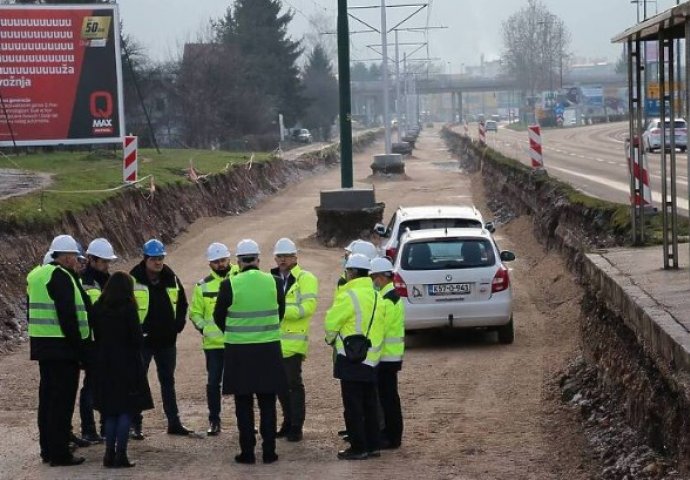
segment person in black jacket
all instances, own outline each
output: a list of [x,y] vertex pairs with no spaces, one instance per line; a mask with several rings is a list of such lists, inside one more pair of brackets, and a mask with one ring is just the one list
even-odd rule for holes
[[111,277],[94,306],[91,314],[96,344],[96,352],[93,372],[95,380],[92,387],[95,408],[103,415],[105,427],[106,447],[103,463],[104,467],[134,467],[127,457],[127,443],[132,416],[144,410],[154,408],[142,358],[143,336],[138,316],[137,304],[133,292],[133,279],[124,272],[116,272]]
[[[176,344],[177,336],[184,329],[188,303],[183,286],[173,271],[164,262],[166,253],[163,245],[159,240],[151,239],[144,246],[144,259],[129,272],[135,278],[135,295],[140,294],[137,300],[144,338],[143,358],[146,373],[153,358],[156,362],[157,370],[164,410],[168,423],[167,433],[173,435],[187,435],[194,433],[180,422],[175,390]],[[136,415],[133,422],[132,438],[140,440],[144,438],[142,431],[142,415]]]
[[79,371],[84,353],[84,342],[90,333],[86,316],[90,303],[80,284],[75,272],[78,267],[78,248],[75,240],[70,235],[60,235],[51,242],[52,262],[36,268],[27,276],[28,288],[28,319],[30,342],[30,357],[39,363],[40,376],[38,418],[40,452],[43,462],[55,466],[69,466],[84,463],[84,457],[74,457],[69,448],[69,438],[79,379]]
[[[259,246],[252,240],[243,240],[238,243],[236,252],[238,265],[241,270],[239,274],[221,282],[213,317],[216,324],[225,334],[225,363],[223,383],[223,394],[234,395],[241,454],[235,456],[236,463],[255,464],[254,395],[256,395],[260,413],[260,431],[262,439],[263,463],[272,463],[278,460],[276,452],[276,395],[287,391],[287,381],[283,365],[279,329],[279,323],[285,313],[285,301],[280,279],[259,271]],[[233,327],[230,322],[234,318],[243,324]],[[233,311],[242,305],[242,311]]]

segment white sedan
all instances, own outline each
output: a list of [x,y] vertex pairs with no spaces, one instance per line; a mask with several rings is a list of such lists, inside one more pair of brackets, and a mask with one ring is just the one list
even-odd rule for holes
[[515,255],[508,251],[499,251],[491,233],[484,229],[455,228],[412,231],[405,234],[401,242],[400,252],[395,261],[394,283],[398,294],[403,298],[406,312],[405,330],[413,330],[445,327],[454,328],[489,328],[497,331],[499,343],[512,344],[514,337],[513,314],[513,299],[509,271],[504,262],[515,260]]

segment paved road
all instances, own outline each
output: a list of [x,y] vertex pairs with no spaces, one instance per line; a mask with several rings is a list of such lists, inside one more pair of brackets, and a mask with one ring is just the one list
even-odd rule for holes
[[[544,160],[546,168],[549,174],[563,180],[589,195],[618,203],[627,203],[629,196],[629,176],[624,147],[624,140],[628,135],[628,122],[615,123],[560,129],[546,129],[542,131]],[[517,132],[500,127],[497,133],[487,132],[487,141],[489,146],[523,162],[529,164],[527,132]],[[687,178],[687,156],[678,152],[677,159],[677,170],[678,206],[681,211],[687,213],[688,209]],[[659,153],[648,154],[648,161],[651,177],[652,201],[659,208],[661,201],[661,157]],[[471,136],[477,137],[477,126],[474,124],[469,126]],[[456,127],[456,131],[462,131],[462,127]],[[667,154],[667,162],[671,160]]]
[[[578,480],[592,478],[594,461],[590,459],[577,421],[561,405],[552,382],[555,373],[578,352],[578,322],[580,293],[557,254],[545,253],[532,236],[532,221],[525,216],[499,228],[497,239],[503,248],[514,250],[518,254],[511,276],[515,291],[516,342],[512,345],[498,345],[493,334],[446,332],[420,333],[409,337],[404,367],[400,377],[405,423],[404,448],[364,462],[344,462],[336,459],[336,449],[345,447],[335,434],[343,425],[339,385],[332,377],[331,350],[324,345],[322,324],[340,268],[341,250],[324,248],[311,239],[316,223],[314,208],[321,190],[339,187],[338,168],[300,182],[259,203],[252,211],[233,217],[203,219],[195,223],[171,247],[167,260],[188,288],[207,271],[204,250],[210,241],[222,241],[234,246],[239,239],[253,237],[261,244],[263,269],[272,266],[271,250],[276,239],[287,235],[298,240],[301,263],[321,280],[319,307],[313,321],[309,356],[303,368],[307,393],[307,418],[304,442],[297,444],[279,442],[280,461],[274,465],[238,466],[231,461],[238,448],[232,399],[223,399],[224,432],[217,438],[173,438],[164,433],[165,424],[153,367],[150,379],[157,410],[145,413],[146,441],[132,442],[130,458],[138,462],[133,472],[105,472],[101,466],[102,447],[90,447],[79,452],[87,457],[87,464],[69,469],[52,469],[39,463],[36,422],[37,365],[29,361],[26,347],[0,359],[0,479],[70,478],[75,479],[136,475],[140,479],[179,478],[316,478],[477,479],[559,479]],[[386,202],[386,221],[398,205],[475,202],[488,217],[480,177],[461,174],[456,161],[449,157],[437,130],[424,130],[413,158],[407,161],[407,180],[375,179],[377,199]],[[183,422],[200,432],[206,428],[205,375],[199,335],[188,325],[178,342],[177,390]],[[369,166],[373,154],[382,151],[381,143],[356,156],[355,179],[358,185],[371,183]],[[129,265],[115,264],[121,270]]]

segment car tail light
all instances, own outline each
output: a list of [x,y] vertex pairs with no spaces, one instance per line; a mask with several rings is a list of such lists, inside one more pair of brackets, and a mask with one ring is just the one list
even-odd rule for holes
[[394,273],[393,280],[395,290],[397,294],[401,297],[408,297],[407,286],[403,279],[398,273]]
[[685,128],[680,128],[675,131],[682,134],[687,134],[687,129]]
[[397,254],[397,250],[398,249],[390,247],[392,248],[387,248],[385,251],[385,255],[391,259],[391,261],[395,260],[396,254]]
[[510,283],[509,276],[509,271],[505,266],[501,265],[495,275],[492,281],[492,293],[500,292],[508,289]]

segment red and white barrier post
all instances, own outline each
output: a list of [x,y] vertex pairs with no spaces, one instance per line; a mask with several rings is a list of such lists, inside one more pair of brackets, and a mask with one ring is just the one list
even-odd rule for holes
[[484,123],[485,122],[479,122],[479,141],[482,145],[486,146],[486,127]]
[[647,160],[647,156],[635,145],[633,151],[634,155],[632,159],[630,157],[630,151],[629,140],[626,143],[626,156],[628,160],[629,171],[634,177],[634,183],[636,187],[634,198],[630,198],[631,204],[644,207],[652,204],[652,198]]
[[467,122],[465,119],[463,126],[465,136],[469,137],[469,127]]
[[528,128],[529,141],[530,145],[530,155],[532,167],[535,170],[544,169],[543,160],[542,143],[539,125],[530,125]]
[[125,136],[123,144],[124,155],[123,156],[123,178],[124,182],[129,183],[136,182],[138,178],[138,137],[134,136]]

